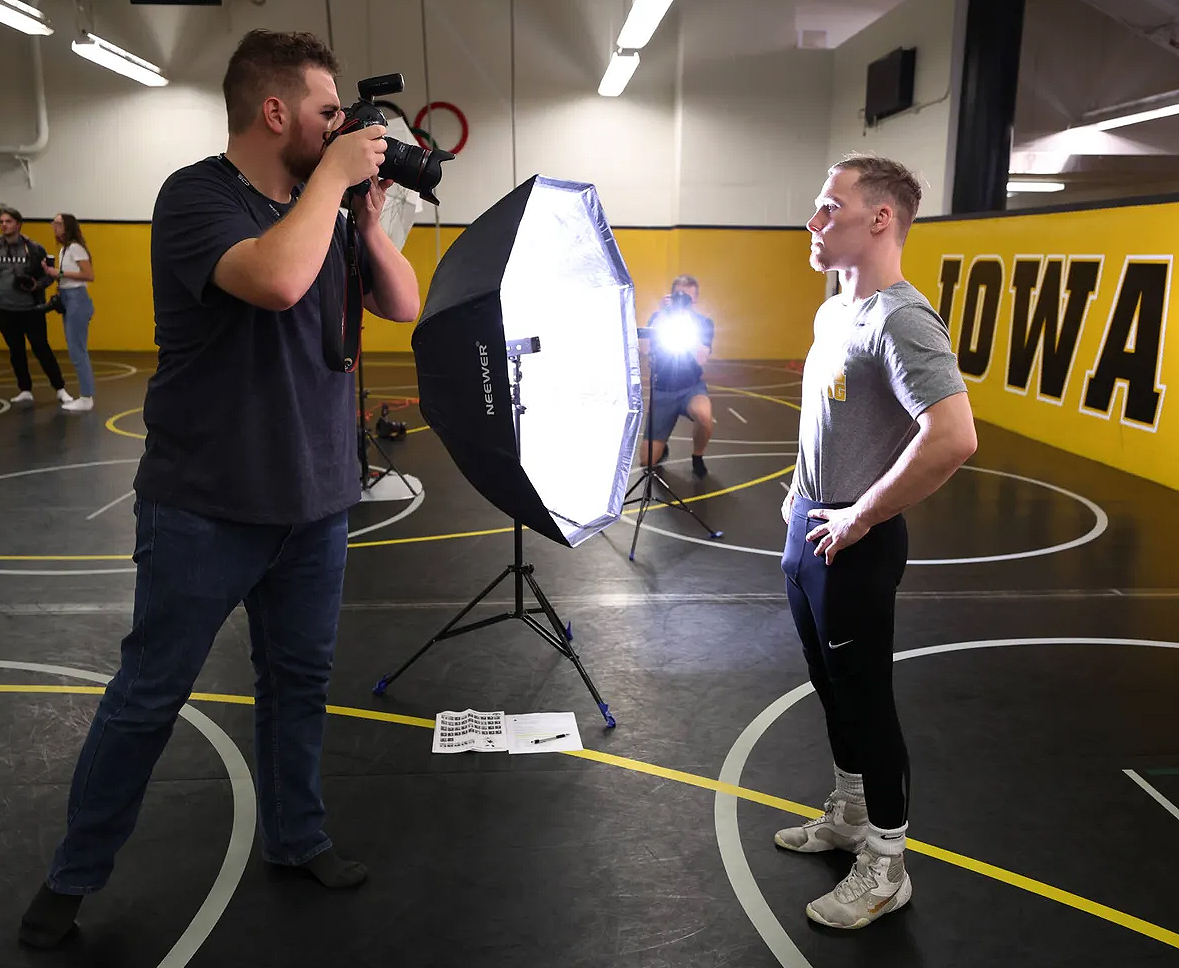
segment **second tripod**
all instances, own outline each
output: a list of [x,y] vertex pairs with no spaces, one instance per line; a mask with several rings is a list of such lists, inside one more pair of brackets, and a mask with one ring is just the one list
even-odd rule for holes
[[[399,478],[411,497],[416,497],[418,493],[403,474],[398,469],[377,438],[368,428],[366,417],[366,404],[368,393],[364,385],[363,356],[357,359],[358,414],[357,431],[357,447],[360,470],[362,494],[370,491],[378,485],[391,473]],[[370,465],[368,451],[370,445],[374,447],[383,459],[386,466],[382,468],[374,468]]]
[[[630,550],[629,559],[633,562],[640,528],[653,499],[653,482],[657,482],[664,491],[671,499],[661,501],[665,506],[677,508],[688,514],[707,532],[710,539],[715,540],[722,538],[725,532],[712,530],[671,487],[666,480],[650,462],[651,450],[649,439],[648,446],[648,465],[644,468],[642,476],[628,490],[624,504],[639,502],[639,508],[634,526],[635,530]],[[644,490],[640,497],[633,498],[629,496],[641,486]]]
[[[652,375],[650,381],[647,409],[647,461],[641,476],[628,490],[624,499],[624,505],[639,502],[639,507],[629,557],[633,562],[640,528],[653,499],[653,483],[657,482],[671,500],[660,502],[667,506],[677,508],[688,514],[707,532],[710,539],[715,540],[722,538],[725,532],[712,530],[675,492],[667,481],[658,471],[653,460],[654,441],[653,437],[654,417],[654,379]],[[640,336],[652,336],[651,329],[639,329]],[[643,493],[634,499],[630,496],[641,487]]]

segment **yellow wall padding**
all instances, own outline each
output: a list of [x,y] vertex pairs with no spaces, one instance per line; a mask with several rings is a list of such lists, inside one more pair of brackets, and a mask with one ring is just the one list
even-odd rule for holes
[[[807,267],[808,234],[801,230],[683,229],[618,229],[615,236],[636,286],[636,314],[641,325],[655,309],[676,275],[684,272],[698,277],[701,287],[701,309],[716,322],[715,357],[727,359],[802,359],[810,345],[813,316],[823,297],[824,278]],[[88,343],[93,350],[154,351],[150,266],[150,225],[146,223],[81,223],[94,258],[96,279],[91,288],[95,309]],[[411,230],[404,252],[417,271],[423,304],[437,256],[434,226],[422,225]],[[367,317],[363,344],[368,351],[409,351],[412,327]],[[56,253],[49,223],[27,221],[23,231]],[[60,315],[50,315],[51,346],[66,348]],[[442,227],[441,244],[443,253],[461,232],[460,228]]]
[[1178,328],[1169,324],[1178,204],[1171,203],[918,224],[913,230],[904,257],[906,275],[949,320],[952,342],[978,418],[1054,446],[1172,487],[1179,487],[1179,423],[1167,414],[1168,387],[1179,375],[1179,355],[1168,346]]

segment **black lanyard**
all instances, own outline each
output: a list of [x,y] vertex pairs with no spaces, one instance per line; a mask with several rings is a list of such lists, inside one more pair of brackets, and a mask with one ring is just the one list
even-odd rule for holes
[[[324,286],[322,278],[318,283],[321,315],[323,356],[328,366],[337,372],[353,372],[359,360],[363,310],[363,291],[359,263],[359,255],[354,216],[350,211],[348,217],[345,248],[345,261],[346,265],[343,292],[338,292],[335,285]],[[272,200],[256,189],[241,171],[222,153],[218,157],[236,176],[246,188],[266,201],[276,220],[283,218]]]
[[230,161],[224,153],[220,153],[218,159],[223,163],[232,171],[243,185],[249,190],[265,201],[276,220],[281,219],[283,213],[280,213],[273,200],[255,188],[245,175]]

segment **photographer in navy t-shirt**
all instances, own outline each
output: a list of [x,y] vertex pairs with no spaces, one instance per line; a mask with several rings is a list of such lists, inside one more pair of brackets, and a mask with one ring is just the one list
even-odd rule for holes
[[639,339],[640,352],[648,356],[653,387],[649,435],[640,448],[640,459],[646,465],[649,456],[652,465],[660,463],[667,454],[667,443],[680,415],[694,421],[693,436],[692,469],[694,476],[703,477],[708,473],[702,457],[714,430],[711,401],[703,375],[703,366],[711,354],[715,331],[714,322],[693,309],[699,297],[699,284],[693,276],[682,275],[673,280],[670,296],[664,297],[661,309],[650,317],[648,325],[651,337]]
[[359,499],[353,376],[328,369],[322,352],[321,296],[330,313],[345,275],[345,226],[338,209],[348,187],[371,179],[370,191],[353,203],[361,245],[366,309],[389,320],[412,321],[420,309],[414,270],[378,226],[387,186],[375,178],[386,147],[381,125],[364,128],[323,145],[340,118],[335,55],[310,33],[248,33],[231,59],[223,83],[229,127],[228,150],[173,173],[162,186],[154,212],[151,243],[158,368],[149,383],[144,409],[148,440],[136,480],[136,588],[132,630],[122,642],[122,665],[105,692],[80,755],[69,797],[68,828],[46,880],[21,922],[22,941],[50,948],[70,933],[81,897],[106,885],[118,849],[133,830],[147,782],[220,628],[238,603],[246,603],[255,671],[255,771],[263,859],[273,864],[298,868],[329,888],[354,886],[366,878],[366,867],[340,858],[325,831],[320,769],[327,692],[342,592],[347,543],[347,509]]

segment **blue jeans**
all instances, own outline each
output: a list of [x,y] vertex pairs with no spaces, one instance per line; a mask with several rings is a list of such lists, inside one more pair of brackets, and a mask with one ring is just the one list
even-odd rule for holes
[[87,894],[103,887],[112,872],[116,853],[133,831],[150,776],[221,626],[240,601],[247,606],[255,677],[255,779],[264,859],[273,863],[299,865],[332,846],[323,829],[325,811],[321,796],[320,769],[327,691],[339,615],[347,549],[347,512],[295,527],[231,523],[143,500],[136,503],[136,587],[132,630],[122,642],[122,664],[105,691],[76,766],[69,798],[67,832],[54,858],[46,883],[60,894]]
[[89,324],[94,312],[94,307],[86,285],[72,288],[59,289],[64,311],[64,326],[69,357],[78,375],[80,396],[93,397],[95,388],[92,368],[87,349]]

